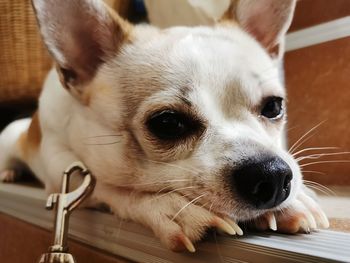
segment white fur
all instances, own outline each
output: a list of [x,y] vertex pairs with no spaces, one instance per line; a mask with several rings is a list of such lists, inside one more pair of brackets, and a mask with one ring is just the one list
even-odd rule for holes
[[15,121],[10,124],[4,129],[0,135],[0,147],[1,151],[0,156],[0,166],[1,170],[8,166],[15,159],[19,158],[19,153],[18,146],[16,145],[19,138],[21,134],[27,130],[30,124],[30,120],[28,117],[27,119],[23,119]]

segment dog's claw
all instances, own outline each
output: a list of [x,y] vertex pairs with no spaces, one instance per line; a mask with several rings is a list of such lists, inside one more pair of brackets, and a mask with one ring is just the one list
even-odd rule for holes
[[318,209],[317,213],[316,213],[319,219],[319,222],[322,228],[329,228],[329,221],[327,217],[324,212],[320,209]]
[[233,228],[237,235],[241,236],[243,235],[243,231],[242,230],[238,225],[238,224],[231,219],[227,217],[225,217],[224,220],[228,223],[229,223],[232,228]]
[[312,214],[312,213],[307,210],[305,210],[304,213],[306,218],[308,222],[309,227],[312,231],[313,230],[317,228],[317,225],[313,215]]
[[329,226],[329,222],[327,217],[320,207],[316,204],[314,200],[305,194],[303,193],[299,196],[299,200],[311,211],[314,218],[315,224],[316,226],[315,229],[319,224],[321,228],[328,228]]
[[325,228],[329,227],[329,222],[325,214],[322,210],[320,206],[309,196],[305,193],[301,192],[288,206],[281,211],[271,212],[267,212],[252,222],[252,227],[264,231],[270,229],[282,233],[287,233],[291,234],[300,233],[310,233],[314,231],[318,228]]
[[274,230],[272,231],[277,231],[277,225],[276,218],[274,214],[275,213],[270,212],[272,213],[268,213],[267,212],[266,217],[268,224],[269,229]]
[[13,182],[16,181],[16,176],[17,178],[16,172],[13,170],[5,170],[0,173],[0,181],[4,182],[5,183]]
[[213,222],[213,226],[217,227],[217,228],[225,233],[226,233],[230,235],[236,235],[236,232],[234,228],[229,223],[222,219],[216,216]]
[[189,238],[185,235],[182,235],[180,238],[180,240],[188,251],[192,253],[196,252],[196,250],[193,244]]

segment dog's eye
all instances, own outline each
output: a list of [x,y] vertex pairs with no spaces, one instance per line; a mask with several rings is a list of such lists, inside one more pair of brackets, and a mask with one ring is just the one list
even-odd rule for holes
[[261,111],[261,115],[269,119],[273,119],[272,120],[281,118],[283,116],[284,112],[282,104],[283,104],[283,99],[280,97],[269,97],[265,102]]
[[177,112],[172,110],[163,110],[165,111],[158,112],[152,115],[151,117],[147,122],[148,129],[156,136],[160,139],[167,140],[173,140],[183,138],[193,131],[194,127],[194,123],[189,117],[182,113]]

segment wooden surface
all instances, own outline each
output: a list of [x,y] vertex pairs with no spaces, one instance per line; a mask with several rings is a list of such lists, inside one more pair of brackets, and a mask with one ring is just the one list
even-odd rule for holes
[[330,225],[331,229],[336,230],[334,231],[348,232],[349,234],[350,230],[350,219],[346,219],[342,218],[343,219],[335,218],[331,218],[330,221]]
[[[5,263],[36,263],[42,253],[46,251],[52,238],[51,234],[47,231],[19,220],[7,215],[0,213],[0,224],[1,228],[0,237],[0,262]],[[78,263],[126,263],[130,261],[112,256],[107,253],[77,242],[70,241],[69,244],[70,250]],[[344,232],[350,232],[350,219],[338,219],[332,218],[330,221],[331,225],[331,229]]]
[[350,15],[350,0],[299,0],[296,9],[296,13],[289,31],[293,31],[316,25],[321,23],[328,22],[332,20]]
[[[42,253],[46,252],[52,241],[52,235],[47,231],[6,215],[0,213],[0,262],[5,263],[37,263]],[[70,251],[74,256],[78,263],[126,263],[130,261],[112,256],[106,253],[74,241],[70,241],[69,244]]]

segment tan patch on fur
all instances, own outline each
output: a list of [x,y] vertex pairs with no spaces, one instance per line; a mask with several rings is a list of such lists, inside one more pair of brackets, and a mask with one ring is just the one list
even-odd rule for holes
[[131,24],[116,13],[113,9],[108,6],[105,7],[107,8],[109,13],[116,23],[120,26],[122,33],[117,35],[119,38],[117,42],[122,44],[128,42],[132,42],[133,38],[132,35],[133,25]]
[[301,226],[303,221],[306,222],[307,220],[303,214],[301,213],[296,213],[289,217],[287,217],[280,219],[277,220],[277,226],[278,232],[282,233],[293,234],[298,232],[302,230]]
[[37,151],[40,145],[42,136],[39,119],[38,112],[37,112],[33,115],[31,123],[27,131],[22,133],[19,138],[18,143],[19,148],[25,159],[30,156],[33,152],[33,151]]
[[231,1],[229,8],[227,10],[219,20],[220,25],[222,25],[237,26],[238,24],[236,17],[235,17],[238,1]]

